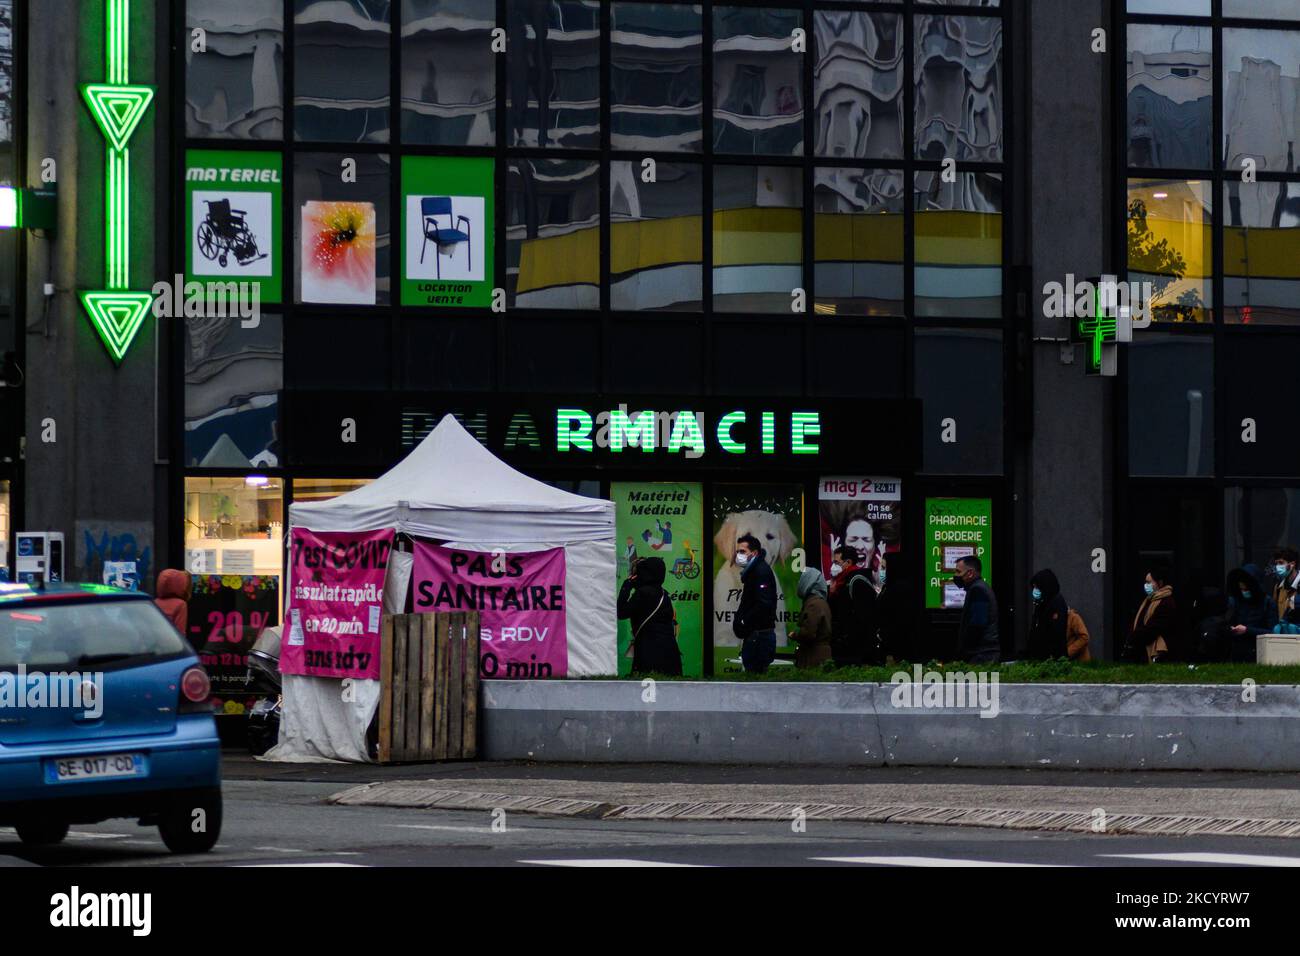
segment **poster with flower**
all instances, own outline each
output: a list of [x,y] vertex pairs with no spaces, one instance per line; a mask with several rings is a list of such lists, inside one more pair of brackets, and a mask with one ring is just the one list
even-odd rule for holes
[[369,202],[312,200],[304,203],[301,212],[301,297],[303,302],[372,305],[376,303],[376,213],[374,204]]

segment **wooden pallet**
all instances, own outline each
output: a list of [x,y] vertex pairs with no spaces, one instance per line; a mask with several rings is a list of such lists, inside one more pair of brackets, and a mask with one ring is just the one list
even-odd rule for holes
[[477,731],[480,641],[478,612],[387,615],[383,618],[381,654],[381,690],[378,731],[378,763],[473,759],[477,756]]

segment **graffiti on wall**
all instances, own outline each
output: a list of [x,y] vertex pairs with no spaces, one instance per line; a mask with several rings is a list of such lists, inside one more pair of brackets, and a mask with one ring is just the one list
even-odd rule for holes
[[138,580],[143,588],[151,589],[153,583],[151,558],[152,554],[153,528],[152,523],[102,522],[76,522],[76,559],[75,574],[70,580],[100,583],[105,561],[133,561],[137,563]]

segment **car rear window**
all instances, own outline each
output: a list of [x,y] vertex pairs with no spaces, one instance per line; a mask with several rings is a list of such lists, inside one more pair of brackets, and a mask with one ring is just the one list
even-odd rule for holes
[[0,669],[15,670],[20,663],[30,670],[51,670],[89,667],[107,668],[176,656],[190,649],[167,620],[149,601],[124,600],[81,603],[49,603],[0,607]]

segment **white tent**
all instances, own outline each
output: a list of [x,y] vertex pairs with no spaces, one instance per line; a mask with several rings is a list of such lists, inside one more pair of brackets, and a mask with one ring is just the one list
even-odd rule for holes
[[[291,504],[289,526],[319,532],[393,530],[445,542],[450,546],[472,550],[533,551],[563,546],[565,553],[566,627],[569,677],[617,674],[615,588],[614,502],[565,493],[516,471],[490,453],[449,414],[405,459],[372,483],[330,500]],[[364,680],[354,705],[341,704],[337,679],[284,675],[285,704],[280,743],[267,758],[297,760],[326,758],[366,760],[365,733],[378,701],[378,682]],[[385,590],[386,611],[402,608],[410,577],[410,556],[394,554]]]

